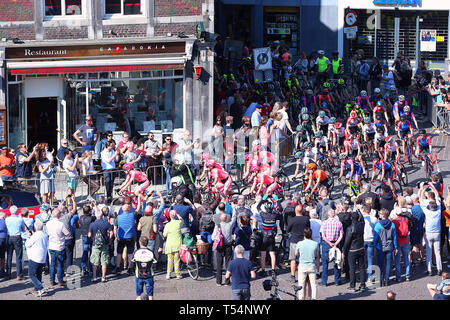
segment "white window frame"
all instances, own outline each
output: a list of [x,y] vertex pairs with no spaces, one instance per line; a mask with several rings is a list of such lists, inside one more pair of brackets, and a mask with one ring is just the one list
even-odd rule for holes
[[133,19],[136,17],[146,17],[147,8],[148,4],[148,1],[142,0],[140,0],[141,12],[140,14],[136,14],[126,15],[123,12],[124,4],[124,0],[120,0],[121,4],[121,12],[119,13],[112,14],[106,13],[106,0],[102,0],[103,4],[103,19],[114,19],[118,18],[120,19],[124,19],[128,17],[133,17]]
[[[65,10],[61,9],[61,15],[46,15],[46,13],[45,0],[42,0],[43,13],[44,21],[47,21],[57,19],[65,19],[63,20],[72,19],[86,19],[87,15],[86,16],[87,4],[87,0],[81,0],[81,15],[66,15],[66,14]],[[66,0],[60,0],[61,2],[61,8],[65,8],[65,6]]]

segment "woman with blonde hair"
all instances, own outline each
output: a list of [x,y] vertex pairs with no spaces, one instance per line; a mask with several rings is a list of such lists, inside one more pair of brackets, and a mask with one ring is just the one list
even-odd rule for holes
[[165,226],[163,231],[163,235],[166,239],[165,246],[165,253],[167,256],[167,273],[166,278],[168,281],[171,277],[172,269],[174,269],[177,279],[181,279],[180,268],[180,258],[179,251],[181,247],[182,243],[181,225],[183,224],[183,220],[176,210],[170,210],[169,214],[170,216],[170,221]]
[[53,161],[49,161],[46,151],[44,149],[40,149],[38,153],[38,160],[36,165],[40,174],[40,192],[42,199],[42,203],[49,203],[51,208],[53,206],[55,190],[54,177],[55,179],[53,165]]
[[90,150],[86,150],[83,154],[81,158],[81,164],[82,168],[81,172],[83,177],[82,179],[88,186],[88,194],[87,201],[93,201],[93,195],[98,191],[100,187],[98,181],[98,171],[94,170],[93,162],[92,157],[94,152]]

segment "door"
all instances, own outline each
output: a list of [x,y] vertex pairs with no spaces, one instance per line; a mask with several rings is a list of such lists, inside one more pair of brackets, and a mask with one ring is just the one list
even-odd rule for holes
[[37,144],[43,142],[47,142],[49,146],[49,150],[57,150],[57,116],[58,112],[57,107],[58,101],[57,97],[45,97],[41,98],[27,98],[27,137],[28,151]]

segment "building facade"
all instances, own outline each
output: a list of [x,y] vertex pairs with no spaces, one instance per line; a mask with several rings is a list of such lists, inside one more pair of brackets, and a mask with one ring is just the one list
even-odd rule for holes
[[[47,142],[56,149],[62,138],[72,139],[72,135],[83,122],[86,115],[91,113],[100,132],[111,130],[118,136],[125,130],[134,135],[144,134],[150,130],[155,131],[157,138],[161,139],[163,134],[181,135],[184,129],[192,130],[194,137],[202,137],[204,128],[212,126],[213,112],[213,79],[208,75],[213,73],[213,59],[214,7],[214,0],[18,0],[0,2],[0,126],[0,140],[14,148],[20,141],[32,146],[39,142]],[[202,71],[197,81],[194,66]],[[205,33],[200,33],[198,26],[202,26]]]
[[[417,60],[426,60],[431,68],[443,68],[445,59],[450,57],[449,35],[450,1],[432,0],[273,0],[216,0],[216,32],[231,39],[250,42],[256,47],[265,47],[269,41],[278,40],[283,44],[288,45],[295,59],[302,52],[309,54],[320,49],[324,50],[329,57],[332,51],[339,51],[341,56],[345,58],[358,49],[363,49],[367,57],[375,55],[384,61],[393,61],[396,51],[401,51],[411,59],[414,65]],[[434,30],[436,35],[435,47],[433,51],[421,51],[421,40],[418,36],[422,30]],[[346,38],[344,17],[347,11],[354,11],[357,16],[356,26],[358,30],[354,38]]]

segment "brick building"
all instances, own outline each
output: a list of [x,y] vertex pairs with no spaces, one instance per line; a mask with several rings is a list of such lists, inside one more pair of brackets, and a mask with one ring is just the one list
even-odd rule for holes
[[[70,140],[77,127],[84,123],[85,114],[92,114],[100,131],[111,129],[119,136],[123,130],[135,135],[144,133],[155,129],[157,138],[161,139],[164,132],[171,132],[176,138],[185,129],[190,129],[195,137],[201,137],[207,127],[212,126],[213,98],[213,60],[214,0],[1,0],[0,5],[0,130],[0,141],[14,147],[22,141],[29,146],[45,141],[56,149],[64,136]],[[196,80],[195,68],[199,64],[202,68],[201,76]],[[197,28],[200,24],[207,31],[200,36]]]

